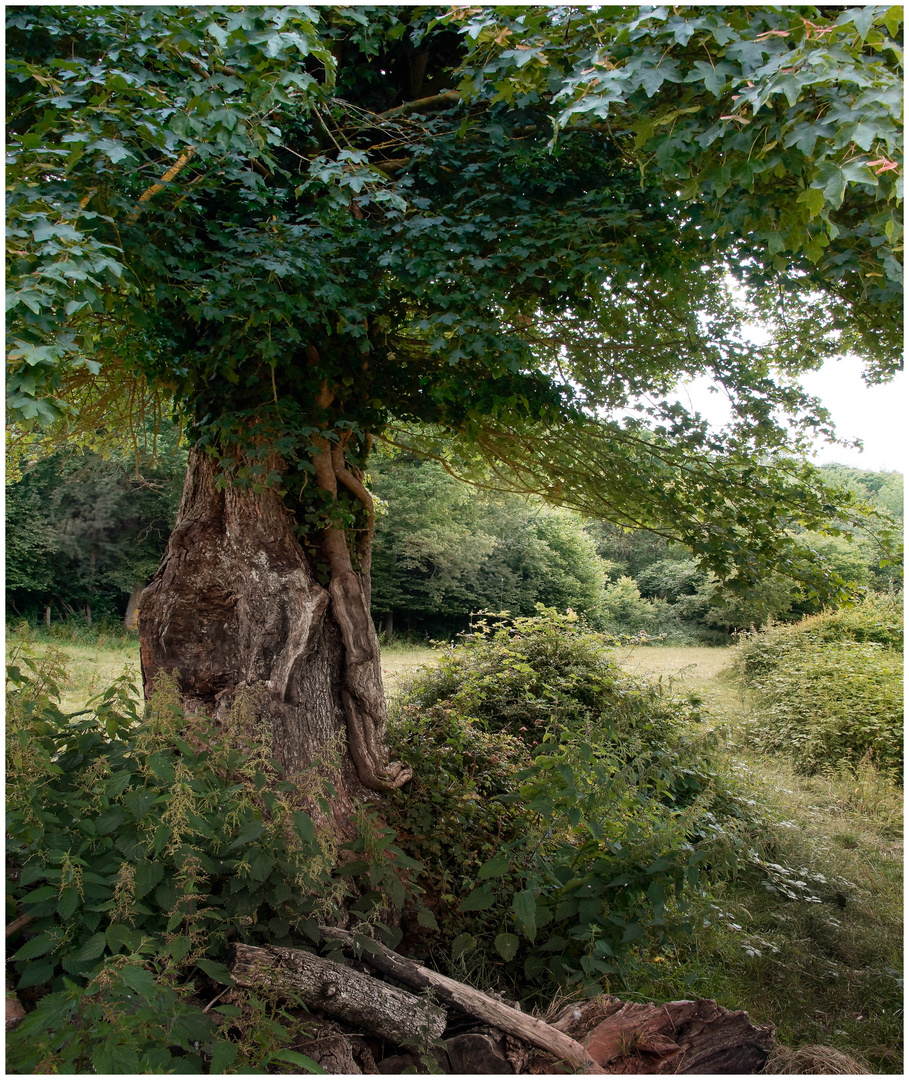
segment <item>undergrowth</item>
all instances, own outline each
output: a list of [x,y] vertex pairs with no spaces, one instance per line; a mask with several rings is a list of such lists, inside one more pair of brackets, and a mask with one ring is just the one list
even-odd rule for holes
[[576,617],[542,609],[537,617],[481,623],[460,648],[443,652],[436,666],[419,673],[396,699],[391,728],[394,751],[416,770],[411,792],[394,796],[387,816],[407,850],[424,864],[418,882],[435,901],[442,933],[426,943],[434,961],[462,974],[467,970],[490,973],[501,988],[519,988],[522,996],[542,1001],[568,989],[591,995],[628,980],[643,956],[691,930],[690,905],[712,873],[735,872],[749,818],[745,801],[712,765],[709,738],[696,731],[704,717],[698,695],[680,696],[625,674],[612,660],[603,637],[584,628]]
[[[366,808],[357,823],[358,839],[342,845],[320,830],[300,801],[301,785],[313,807],[329,792],[331,769],[283,778],[248,699],[221,728],[182,713],[174,686],[165,681],[145,711],[126,676],[75,714],[61,710],[62,655],[18,653],[8,670],[8,826],[10,879],[8,919],[30,919],[10,941],[9,964],[29,1015],[7,1040],[11,1072],[299,1072],[316,1066],[289,1048],[307,1033],[297,1009],[253,995],[203,1011],[231,982],[225,963],[230,941],[316,947],[319,924],[351,912],[361,945],[370,936],[470,983],[540,1006],[561,997],[610,991],[638,1001],[706,997],[778,1025],[778,1038],[792,1047],[834,1046],[885,1071],[899,1071],[901,935],[901,792],[871,754],[807,778],[782,758],[764,756],[740,736],[742,716],[710,712],[700,691],[683,693],[623,673],[606,641],[573,617],[542,609],[536,618],[487,622],[411,680],[394,703],[389,735],[394,755],[414,767],[413,783],[383,802],[383,820]],[[870,615],[857,614],[869,632],[862,643],[883,647]]]
[[398,699],[393,724],[395,751],[415,767],[414,798],[398,798],[392,819],[407,850],[425,864],[419,880],[434,900],[443,936],[422,942],[434,965],[478,984],[538,1003],[563,994],[609,991],[642,1002],[711,996],[730,1009],[746,1008],[756,1022],[774,1022],[782,1044],[818,1051],[817,1043],[869,1062],[882,1072],[899,1072],[901,1057],[901,794],[889,776],[868,760],[814,779],[796,775],[790,763],[755,755],[724,739],[743,718],[707,713],[699,695],[673,695],[671,688],[626,677],[613,663],[603,640],[567,617],[544,611],[539,619],[484,626],[461,649],[443,652],[437,667],[420,672]]
[[[310,946],[319,939],[319,925],[352,908],[392,945],[401,935],[379,919],[401,907],[410,894],[405,880],[416,864],[393,846],[391,833],[364,810],[357,839],[342,845],[317,827],[298,799],[303,778],[285,779],[272,759],[267,738],[250,723],[255,703],[243,699],[217,728],[203,716],[185,717],[174,682],[162,677],[146,711],[137,710],[136,687],[123,677],[85,710],[67,715],[57,705],[65,672],[60,654],[48,652],[39,659],[21,652],[7,669],[7,797],[8,921],[19,918],[21,930],[10,941],[8,963],[29,1015],[7,1038],[7,1067],[11,1072],[122,1073],[316,1069],[315,1062],[289,1049],[294,1032],[276,1018],[277,1005],[251,995],[242,1005],[219,1006],[220,1028],[197,996],[214,997],[233,982],[224,961],[229,941]],[[325,816],[330,785],[314,774],[309,783]]]

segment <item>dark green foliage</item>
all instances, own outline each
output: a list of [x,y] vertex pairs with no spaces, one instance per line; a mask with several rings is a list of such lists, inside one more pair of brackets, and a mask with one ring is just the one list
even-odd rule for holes
[[807,618],[795,625],[776,627],[762,634],[749,636],[739,647],[737,666],[740,678],[754,694],[760,716],[748,726],[755,748],[792,757],[798,771],[808,774],[856,765],[865,757],[883,769],[899,772],[902,762],[903,726],[902,655],[903,631],[901,598],[872,595],[856,606]]
[[[262,1005],[263,1046],[232,1041],[187,1001],[198,985],[231,983],[224,962],[230,936],[254,943],[293,944],[317,941],[319,919],[331,918],[345,902],[381,929],[375,913],[399,910],[409,895],[405,877],[416,865],[393,845],[393,836],[364,811],[360,838],[347,846],[360,857],[339,870],[338,843],[318,833],[300,801],[301,776],[293,785],[278,774],[266,747],[253,742],[255,700],[239,700],[226,723],[217,728],[200,715],[187,724],[174,687],[163,678],[144,716],[135,709],[136,688],[124,676],[81,714],[63,715],[56,704],[63,672],[57,655],[38,661],[20,654],[8,669],[7,858],[16,871],[8,896],[32,920],[9,954],[19,991],[45,991],[31,1015],[7,1041],[13,1071],[34,1072],[40,1064],[64,1072],[203,1072],[203,1054],[217,1072],[279,1059],[286,1038],[280,1025],[269,1029],[269,1009]],[[330,784],[313,773],[311,798],[322,805]]]
[[374,456],[370,468],[371,485],[384,510],[378,518],[372,572],[372,607],[377,618],[392,612],[403,616],[402,624],[425,629],[429,624],[436,635],[466,628],[469,613],[492,608],[530,616],[538,602],[563,610],[570,607],[595,623],[600,622],[603,587],[607,567],[598,557],[580,516],[516,497],[471,488],[448,475],[439,463],[401,454],[390,458],[383,453]]
[[25,466],[22,477],[6,488],[7,570],[7,602],[16,614],[40,619],[47,604],[56,609],[57,617],[89,603],[94,616],[122,616],[128,594],[147,583],[160,563],[177,511],[187,455],[176,447],[177,430],[169,430],[159,458],[140,450],[136,458],[126,449],[105,459],[95,452],[74,453],[63,450]]
[[[364,466],[370,437],[430,425],[420,447],[443,433],[497,472],[501,485],[625,525],[650,527],[690,547],[702,567],[744,587],[773,563],[829,598],[844,582],[813,563],[783,531],[799,524],[824,529],[849,500],[824,488],[815,470],[787,458],[829,427],[827,414],[798,387],[796,377],[846,346],[864,354],[872,378],[887,377],[900,351],[897,166],[899,10],[869,7],[867,16],[810,9],[821,30],[807,33],[801,8],[646,9],[484,7],[447,12],[398,7],[44,7],[11,8],[8,17],[11,265],[9,411],[23,427],[51,426],[57,438],[135,419],[151,402],[172,402],[189,421],[189,433],[252,490],[279,484],[295,499],[308,488],[319,431],[344,441],[351,465]],[[716,433],[677,401],[678,380],[705,374],[734,402],[734,424]],[[725,283],[734,271],[772,336],[760,346],[740,333],[746,310]],[[321,531],[310,486],[297,510],[301,533]]]
[[425,863],[420,882],[436,900],[451,958],[505,964],[506,977],[539,994],[552,993],[557,985],[579,986],[589,994],[599,993],[610,975],[627,974],[636,950],[684,930],[686,897],[699,881],[699,864],[714,850],[710,789],[714,781],[703,741],[684,733],[684,724],[698,722],[697,706],[627,677],[609,658],[602,637],[583,628],[576,618],[543,610],[535,617],[481,625],[462,647],[442,656],[437,666],[416,677],[395,705],[393,751],[415,767],[414,792],[394,798],[388,814],[409,849]]

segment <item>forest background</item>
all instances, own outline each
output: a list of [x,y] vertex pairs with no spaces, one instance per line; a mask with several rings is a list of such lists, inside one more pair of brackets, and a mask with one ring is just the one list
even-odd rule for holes
[[[699,567],[688,551],[649,531],[629,531],[533,500],[466,485],[450,476],[441,464],[391,449],[374,457],[369,474],[379,506],[373,573],[373,618],[386,640],[448,638],[468,628],[471,614],[485,610],[531,616],[538,602],[563,611],[571,607],[597,629],[675,644],[727,643],[733,633],[774,621],[792,621],[821,609],[795,582],[771,572],[749,596],[735,596]],[[20,480],[7,488],[7,618],[51,625],[126,621],[133,628],[139,593],[160,565],[179,502],[187,458],[174,428],[162,435],[158,454],[124,452],[121,456],[60,451],[27,467]],[[811,546],[845,578],[868,590],[889,592],[901,586],[901,567],[880,565],[879,547],[871,538],[847,533],[842,537],[808,534]],[[827,464],[824,474],[901,523],[903,515],[903,474]]]

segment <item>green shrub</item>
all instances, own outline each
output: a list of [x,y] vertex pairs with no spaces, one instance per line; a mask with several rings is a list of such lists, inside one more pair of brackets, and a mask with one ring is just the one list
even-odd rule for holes
[[451,958],[504,974],[523,993],[551,994],[558,984],[598,994],[611,975],[626,976],[636,951],[684,928],[688,892],[698,884],[700,862],[720,856],[709,808],[716,797],[704,743],[685,729],[701,717],[694,704],[626,676],[609,657],[604,637],[586,630],[575,617],[544,610],[536,617],[482,624],[461,648],[443,653],[437,666],[420,672],[396,699],[391,727],[395,753],[413,766],[416,775],[408,793],[395,793],[387,817],[423,869],[417,881],[434,898]]
[[[143,715],[136,710],[136,689],[124,676],[82,713],[66,716],[57,705],[64,673],[61,654],[49,653],[39,660],[20,654],[8,669],[7,858],[15,873],[9,892],[19,911],[32,919],[8,957],[20,991],[39,1002],[19,1028],[8,1036],[8,1065],[13,1071],[104,1072],[230,1071],[284,1061],[305,1068],[305,1061],[285,1048],[291,1036],[262,1003],[253,1044],[225,1036],[189,999],[204,984],[232,982],[224,962],[228,939],[286,945],[318,940],[318,924],[350,906],[381,931],[378,915],[402,906],[408,894],[404,878],[416,866],[392,845],[393,835],[363,814],[359,839],[346,845],[359,859],[339,856],[337,841],[318,833],[302,806],[300,788],[281,778],[264,738],[254,739],[255,702],[241,699],[217,728],[203,716],[184,717],[174,683],[159,677],[159,690]],[[311,802],[329,806],[314,785]]]
[[765,633],[749,636],[739,647],[734,669],[754,695],[761,714],[747,726],[752,744],[760,750],[789,755],[802,774],[830,771],[868,759],[881,768],[897,771],[901,768],[903,728],[902,689],[903,666],[900,652],[903,636],[901,608],[894,597],[871,596],[855,607],[806,618],[797,624],[777,627]]

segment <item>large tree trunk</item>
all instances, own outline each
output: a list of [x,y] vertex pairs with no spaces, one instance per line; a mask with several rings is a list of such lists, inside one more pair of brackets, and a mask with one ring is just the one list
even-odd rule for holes
[[[295,519],[273,486],[257,493],[224,483],[215,460],[196,448],[190,452],[187,476],[178,517],[162,566],[143,594],[139,620],[143,677],[147,697],[159,672],[178,673],[186,709],[223,719],[242,692],[272,735],[272,751],[291,777],[340,753],[340,781],[348,801],[370,790],[390,790],[409,780],[409,770],[388,762],[384,745],[385,707],[377,636],[370,616],[368,572],[371,527],[360,539],[359,572],[354,570],[345,532],[328,526],[309,539],[317,556],[308,556],[294,532]],[[368,501],[359,477],[345,467],[342,447],[323,445],[315,459],[317,485],[336,498],[338,482]],[[318,582],[313,562],[322,563],[324,586]]]

